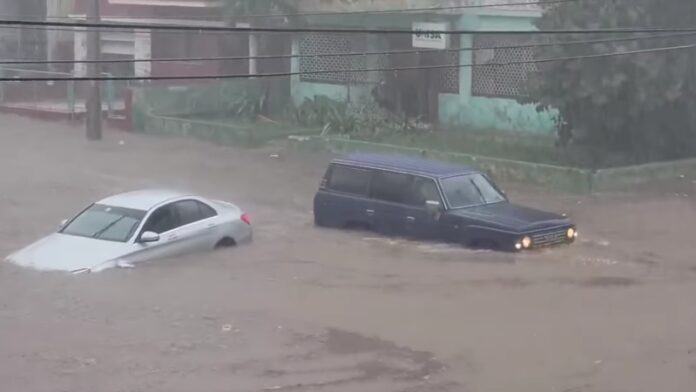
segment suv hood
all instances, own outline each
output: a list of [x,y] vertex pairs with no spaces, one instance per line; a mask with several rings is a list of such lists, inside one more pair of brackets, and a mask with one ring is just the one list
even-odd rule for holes
[[474,224],[480,224],[494,227],[498,229],[519,232],[529,231],[570,224],[569,220],[561,215],[517,205],[507,202],[503,202],[475,207],[451,210],[449,213],[456,216],[464,218]]

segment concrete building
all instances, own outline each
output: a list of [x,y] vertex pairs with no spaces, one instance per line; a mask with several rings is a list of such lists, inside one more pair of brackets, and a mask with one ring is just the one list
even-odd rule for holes
[[[533,58],[532,48],[521,48],[471,51],[466,48],[485,48],[501,46],[513,46],[528,43],[529,36],[473,35],[446,35],[427,37],[417,35],[319,34],[304,34],[295,36],[292,53],[304,55],[331,53],[375,51],[410,51],[422,49],[422,53],[371,56],[305,57],[293,59],[292,71],[336,70],[336,73],[294,76],[292,80],[292,97],[297,104],[316,95],[325,95],[342,100],[371,99],[377,90],[396,109],[435,123],[481,130],[487,129],[549,133],[555,129],[555,112],[538,113],[533,105],[519,103],[518,99],[523,97],[522,86],[528,73],[535,70],[534,64],[523,64],[500,67],[468,67],[469,64],[497,63]],[[534,30],[533,20],[543,13],[534,0],[524,6],[503,6],[509,0],[471,0],[470,5],[488,5],[492,7],[401,13],[397,14],[385,13],[307,17],[306,22],[315,27],[380,28],[434,30]],[[426,8],[428,4],[403,0],[359,2],[363,7],[345,5],[343,11],[411,8]],[[460,64],[462,68],[446,68],[389,72],[355,73],[343,73],[338,71],[363,68],[404,68],[420,66],[435,66],[443,64]],[[341,7],[319,0],[303,0],[300,5],[306,10],[337,11]],[[430,4],[443,7],[467,4],[460,1],[434,1]]]

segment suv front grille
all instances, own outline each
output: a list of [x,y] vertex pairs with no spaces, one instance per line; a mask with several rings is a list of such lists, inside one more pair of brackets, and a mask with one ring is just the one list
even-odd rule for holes
[[534,247],[541,247],[550,246],[563,243],[568,240],[567,235],[567,229],[560,229],[551,231],[535,234],[531,237],[533,242],[532,245]]

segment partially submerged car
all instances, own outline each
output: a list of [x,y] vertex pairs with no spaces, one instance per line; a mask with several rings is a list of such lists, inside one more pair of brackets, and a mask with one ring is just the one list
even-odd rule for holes
[[512,251],[519,251],[573,242],[578,234],[574,224],[564,216],[521,206],[510,203],[506,196],[487,175],[471,168],[406,156],[362,153],[333,160],[329,166],[314,199],[314,216],[316,225],[330,227],[355,227],[371,229],[389,235],[401,235],[424,239],[438,239],[474,247],[481,247]]
[[58,231],[11,255],[6,259],[16,264],[42,270],[67,271],[75,273],[92,272],[119,266],[129,266],[138,262],[245,243],[252,239],[251,219],[234,204],[168,190],[141,190],[113,196],[92,204],[71,219],[62,222]]

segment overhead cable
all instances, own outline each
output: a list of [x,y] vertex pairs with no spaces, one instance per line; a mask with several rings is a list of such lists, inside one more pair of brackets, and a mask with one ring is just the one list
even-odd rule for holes
[[262,60],[275,59],[310,58],[335,57],[347,57],[370,56],[415,54],[446,52],[462,52],[482,50],[496,50],[566,46],[585,45],[607,43],[614,43],[636,41],[644,41],[696,35],[695,33],[684,33],[618,38],[537,43],[514,45],[482,47],[474,47],[439,49],[427,49],[380,51],[331,53],[300,54],[261,55],[255,56],[234,56],[200,57],[153,58],[119,59],[79,60],[0,60],[0,65],[39,64],[48,64],[103,63],[107,64],[124,63],[159,62],[189,62],[222,61]]
[[208,80],[254,78],[277,77],[324,74],[347,73],[380,72],[443,69],[481,67],[494,67],[527,64],[534,64],[582,60],[641,54],[658,53],[696,48],[696,44],[685,45],[605,53],[579,56],[570,56],[538,59],[476,64],[456,64],[420,66],[373,68],[338,70],[326,70],[249,74],[192,75],[141,76],[118,76],[84,77],[0,77],[0,82],[49,81],[110,81],[165,80]]

